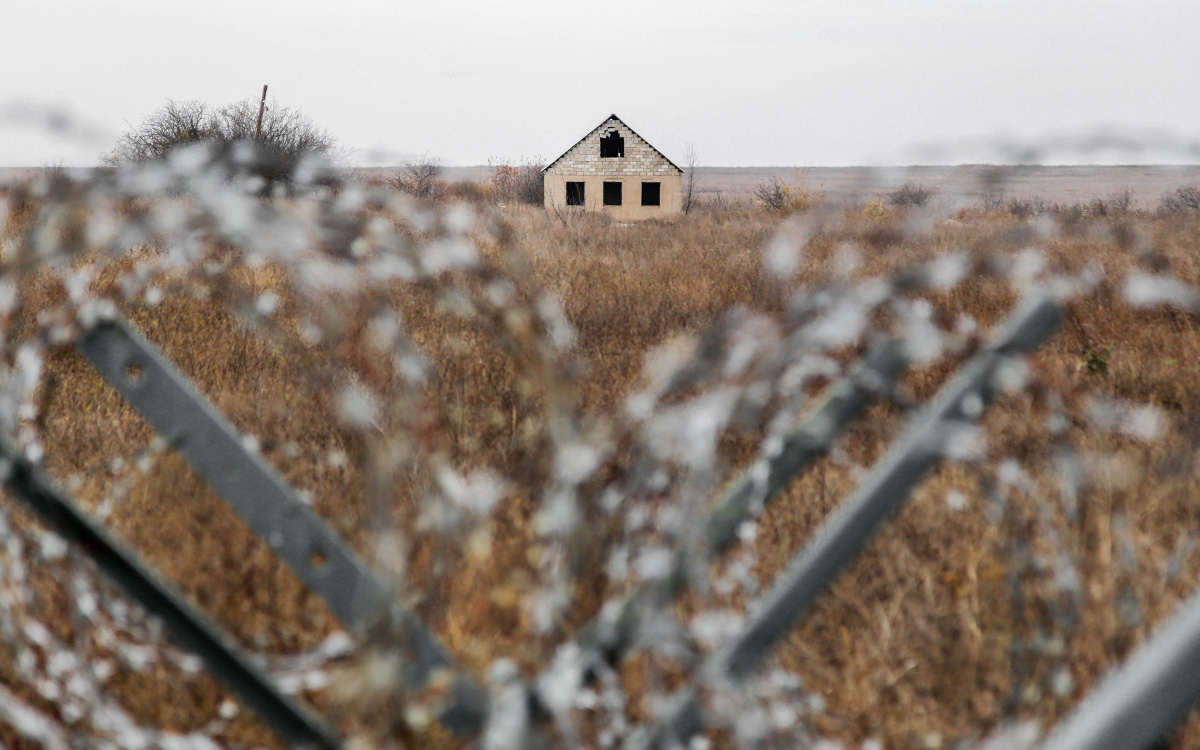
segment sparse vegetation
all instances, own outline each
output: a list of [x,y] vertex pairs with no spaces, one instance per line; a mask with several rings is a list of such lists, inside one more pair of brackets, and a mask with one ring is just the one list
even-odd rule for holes
[[801,177],[797,176],[796,180],[791,183],[773,175],[769,180],[760,183],[755,187],[754,196],[766,209],[782,213],[791,213],[808,211],[819,205],[823,198],[820,192],[809,190]]
[[396,172],[391,181],[392,186],[401,191],[418,198],[427,199],[436,199],[444,197],[447,193],[446,183],[439,178],[442,172],[440,160],[425,154],[407,160]]
[[257,139],[259,101],[247,99],[222,107],[215,107],[199,100],[181,101],[171,100],[121,135],[114,149],[103,156],[102,161],[111,166],[127,163],[141,163],[164,159],[179,147],[208,142],[218,149],[227,150],[240,143],[250,144],[254,147],[249,154],[225,162],[231,166],[240,166],[265,179],[268,183],[289,182],[303,158],[315,155],[333,155],[337,147],[336,139],[299,110],[271,101],[263,113],[261,129]]
[[1167,214],[1200,213],[1200,187],[1194,186],[1185,186],[1163,196],[1160,201],[1159,210]]
[[935,189],[911,181],[905,183],[900,187],[888,192],[885,197],[888,204],[897,208],[919,207],[926,206],[937,193]]
[[1040,196],[1020,197],[1009,197],[1002,192],[994,193],[985,197],[983,204],[984,210],[995,213],[1006,213],[1016,218],[1025,219],[1041,216],[1047,216],[1066,221],[1077,221],[1090,218],[1118,216],[1135,211],[1132,191],[1125,189],[1111,193],[1105,197],[1094,198],[1084,202],[1072,203],[1062,203],[1048,200]]
[[894,212],[890,210],[883,200],[878,198],[874,198],[863,204],[859,212],[864,217],[877,220],[891,218]]
[[490,177],[489,182],[496,200],[505,203],[521,203],[529,205],[542,205],[544,198],[544,176],[542,170],[543,164],[540,159],[523,159],[514,164],[493,160],[489,162]]
[[686,145],[684,157],[684,168],[685,174],[683,179],[681,207],[684,214],[689,214],[697,203],[696,196],[696,184],[697,170],[700,165],[700,161],[698,151],[694,145],[690,142]]
[[1133,210],[1133,195],[1131,190],[1127,188],[1110,194],[1105,198],[1093,199],[1089,204],[1094,215],[1103,216],[1125,213]]

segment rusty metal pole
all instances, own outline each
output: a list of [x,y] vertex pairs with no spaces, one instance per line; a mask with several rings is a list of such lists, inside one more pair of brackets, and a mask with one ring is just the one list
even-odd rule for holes
[[255,140],[260,139],[262,121],[265,104],[265,100],[268,86],[264,84],[260,101],[260,106],[257,119],[255,136]]

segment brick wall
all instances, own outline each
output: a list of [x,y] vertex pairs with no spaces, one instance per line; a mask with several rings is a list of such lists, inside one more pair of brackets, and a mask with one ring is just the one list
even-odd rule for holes
[[[619,120],[610,118],[567,152],[548,170],[546,174],[578,176],[643,176],[648,177],[677,175],[681,172]],[[600,156],[600,139],[615,129],[624,138],[624,156],[620,158],[604,158]]]

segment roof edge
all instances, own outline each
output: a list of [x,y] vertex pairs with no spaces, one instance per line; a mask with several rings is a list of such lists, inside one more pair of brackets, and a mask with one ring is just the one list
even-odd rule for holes
[[684,174],[684,170],[677,165],[662,152],[645,138],[638,133],[614,113],[609,115],[596,126],[590,130],[567,149],[558,157],[552,161],[540,171],[544,174],[559,161],[563,159],[568,153],[611,120],[616,120],[627,128],[681,174]]

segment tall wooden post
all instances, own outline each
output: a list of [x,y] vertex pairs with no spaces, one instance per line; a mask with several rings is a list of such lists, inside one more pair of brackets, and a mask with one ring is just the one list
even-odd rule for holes
[[264,84],[262,92],[256,126],[255,139],[256,140],[260,139],[262,121],[265,104],[265,100],[268,86]]

